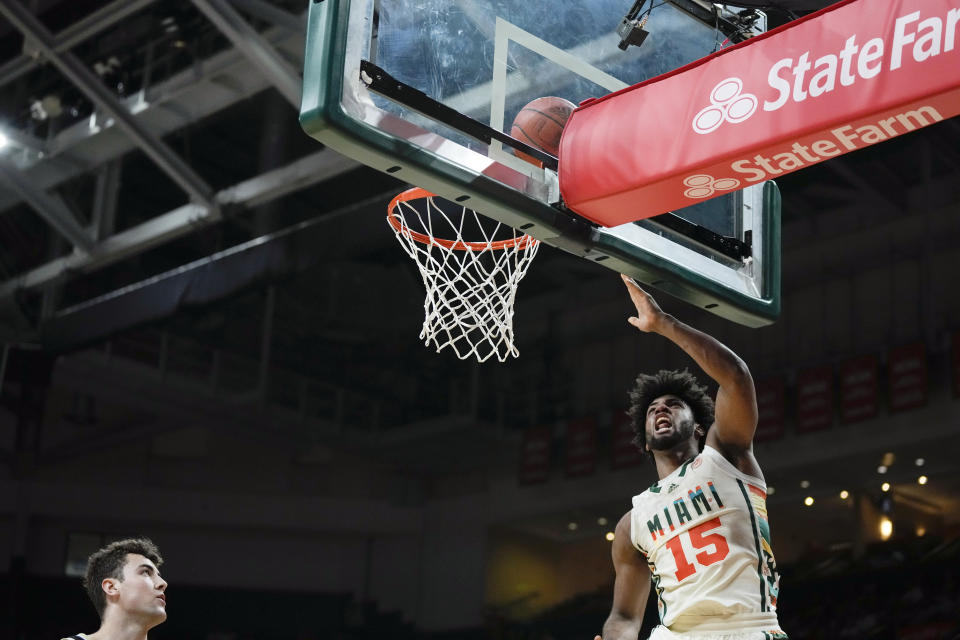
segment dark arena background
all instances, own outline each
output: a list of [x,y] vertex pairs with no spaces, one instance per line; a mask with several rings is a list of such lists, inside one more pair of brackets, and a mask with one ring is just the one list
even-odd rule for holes
[[[387,202],[407,185],[324,148],[302,132],[297,121],[307,0],[0,0],[0,599],[0,639],[51,640],[97,629],[98,620],[80,585],[87,555],[111,540],[142,534],[155,540],[165,557],[169,618],[150,638],[177,640],[589,640],[600,630],[610,608],[613,581],[609,534],[636,494],[656,480],[653,466],[631,449],[623,418],[629,389],[637,372],[694,365],[663,338],[640,334],[625,322],[633,309],[616,273],[545,245],[519,288],[515,322],[519,359],[478,364],[425,348],[417,338],[423,318],[423,284],[384,219]],[[960,122],[955,118],[781,178],[783,315],[767,328],[744,328],[653,291],[667,311],[724,341],[748,363],[757,383],[761,417],[754,451],[767,476],[773,546],[783,575],[778,613],[793,639],[856,638],[925,640],[960,637]],[[39,28],[51,38],[56,64],[27,30]],[[787,2],[793,12],[770,10],[780,23],[815,7]],[[651,606],[641,638],[657,617]]]

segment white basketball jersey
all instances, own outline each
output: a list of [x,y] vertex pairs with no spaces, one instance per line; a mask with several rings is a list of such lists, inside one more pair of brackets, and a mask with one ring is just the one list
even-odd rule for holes
[[766,487],[763,481],[739,471],[716,450],[708,446],[698,455],[633,499],[631,518],[631,541],[644,554],[650,567],[662,625],[677,631],[766,627],[777,628],[776,609],[779,578],[771,548],[766,509]]

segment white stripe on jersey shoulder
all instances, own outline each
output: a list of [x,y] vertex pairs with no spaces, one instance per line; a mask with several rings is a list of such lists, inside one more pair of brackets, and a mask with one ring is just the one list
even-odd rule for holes
[[741,479],[761,489],[765,492],[767,488],[764,480],[758,477],[747,474],[738,469],[718,451],[706,444],[700,455],[705,455],[713,461],[726,472],[737,478]]

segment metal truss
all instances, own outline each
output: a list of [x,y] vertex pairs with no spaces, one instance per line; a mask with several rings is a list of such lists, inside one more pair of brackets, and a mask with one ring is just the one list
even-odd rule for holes
[[[72,47],[95,35],[155,2],[157,0],[116,0],[94,12],[55,35],[52,42],[54,50],[58,53],[66,52]],[[0,66],[0,86],[6,85],[39,65],[41,60],[37,57],[24,54]]]
[[116,124],[136,143],[145,154],[196,202],[208,207],[213,206],[213,190],[195,171],[164,143],[139,122],[117,99],[88,67],[70,52],[57,52],[55,37],[28,11],[17,1],[0,4],[0,13],[37,46],[41,53],[103,112],[115,120]]
[[292,106],[299,110],[302,82],[299,73],[291,66],[274,50],[264,40],[243,18],[243,17],[224,0],[192,0],[194,4],[231,42],[274,86]]
[[220,220],[220,207],[230,205],[257,206],[359,167],[356,162],[344,158],[332,150],[323,150],[276,170],[265,173],[222,190],[214,196],[217,207],[204,207],[193,203],[184,205],[141,224],[100,241],[87,253],[76,253],[54,260],[0,284],[0,299],[11,297],[20,289],[33,289],[91,272],[189,233],[200,227]]
[[[125,100],[113,95],[87,66],[68,49],[149,5],[156,0],[117,0],[54,36],[16,0],[0,4],[0,12],[20,31],[42,59],[50,62],[94,103],[99,111],[87,121],[76,123],[44,143],[24,135],[10,138],[27,150],[0,163],[0,212],[24,200],[75,248],[74,252],[0,283],[0,299],[10,298],[19,290],[40,288],[88,273],[181,236],[221,219],[221,205],[257,206],[359,166],[328,149],[217,192],[159,138],[272,85],[292,104],[299,107],[301,81],[297,69],[286,59],[302,57],[303,15],[296,16],[258,0],[195,0],[194,4],[235,45],[235,50],[220,52],[197,66]],[[112,161],[133,148],[139,148],[186,192],[192,201],[118,234],[112,234],[119,166],[100,173],[90,228],[83,228],[60,198],[48,190],[69,179]],[[36,58],[23,55],[0,68],[0,85],[16,78],[39,64]],[[253,29],[231,4],[275,25],[262,34]],[[252,64],[260,73],[248,73]]]
[[56,195],[37,189],[18,172],[10,167],[5,162],[0,162],[0,183],[16,193],[25,201],[49,224],[66,239],[72,243],[77,249],[86,254],[92,250],[94,245],[93,239],[79,224],[65,203]]
[[[261,74],[249,73],[249,63],[239,51],[230,49],[204,60],[195,68],[187,69],[152,87],[147,87],[122,102],[126,109],[156,136],[161,137],[183,128],[269,87],[269,82]],[[18,154],[10,159],[37,188],[49,189],[89,171],[109,160],[119,157],[135,148],[134,143],[108,121],[95,115],[63,130],[45,144],[24,135],[20,143],[14,131],[7,136],[17,144],[41,152]],[[282,29],[274,28],[262,35],[267,43],[288,55],[302,55],[303,36],[293,37]],[[0,189],[0,213],[21,201],[13,194]]]

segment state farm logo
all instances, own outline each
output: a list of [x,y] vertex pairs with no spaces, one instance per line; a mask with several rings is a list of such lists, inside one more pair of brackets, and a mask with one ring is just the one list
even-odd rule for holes
[[695,132],[701,134],[707,134],[717,129],[724,121],[735,124],[747,120],[756,110],[758,106],[758,99],[754,94],[744,93],[742,80],[736,77],[730,77],[718,83],[711,92],[710,97],[711,104],[699,111],[693,120],[692,125]]
[[687,177],[683,180],[683,184],[689,188],[683,193],[687,198],[696,199],[708,198],[714,196],[717,191],[725,191],[735,189],[740,186],[740,181],[734,178],[720,178],[718,179],[706,174],[698,174]]

